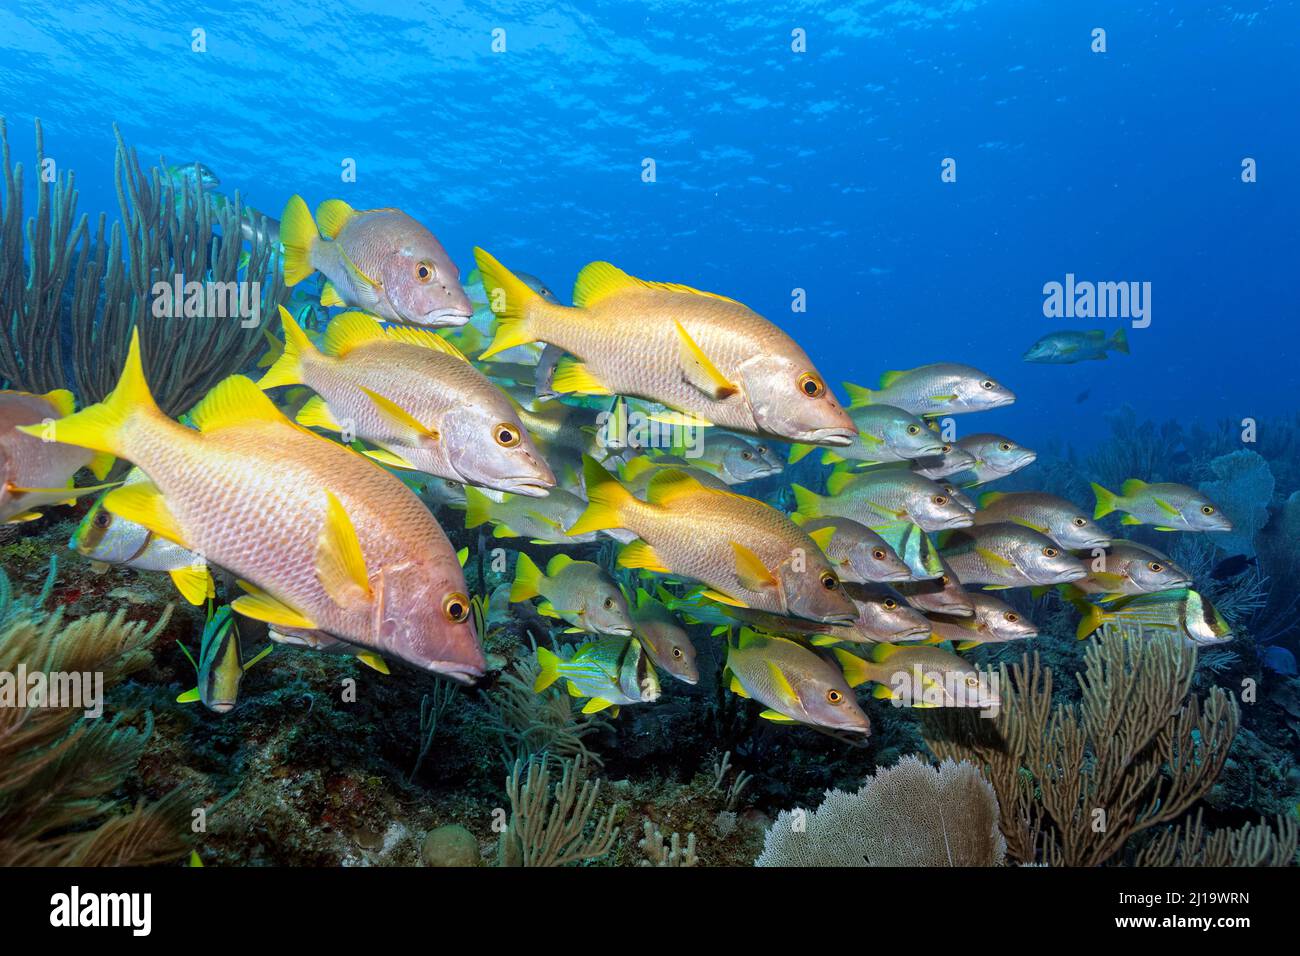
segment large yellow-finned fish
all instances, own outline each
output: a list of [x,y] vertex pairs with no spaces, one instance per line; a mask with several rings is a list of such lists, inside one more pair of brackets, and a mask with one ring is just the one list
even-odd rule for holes
[[705,583],[708,596],[723,603],[829,623],[849,623],[857,619],[856,608],[840,587],[839,580],[816,540],[781,513],[762,502],[731,492],[707,488],[677,469],[661,469],[648,484],[647,501],[639,500],[590,456],[583,463],[590,504],[578,521],[567,530],[571,536],[597,530],[624,529],[640,538],[625,546],[619,557],[619,565],[684,576]]
[[802,349],[777,326],[735,300],[682,285],[638,280],[605,261],[584,266],[575,284],[573,308],[549,302],[482,249],[474,249],[492,309],[500,318],[497,334],[481,360],[527,342],[542,341],[570,353],[558,364],[551,387],[558,393],[635,395],[723,427],[805,443],[847,446],[857,437],[857,429]]
[[137,464],[150,480],[120,486],[103,499],[103,508],[199,554],[236,575],[248,593],[231,603],[235,611],[294,633],[321,631],[360,646],[466,682],[484,672],[485,660],[470,618],[471,607],[459,563],[444,533],[419,499],[397,478],[355,453],[288,421],[249,379],[235,375],[220,383],[190,412],[196,431],[168,419],[152,400],[143,372],[137,332],[119,383],[105,401],[52,424],[54,440],[122,457]]
[[340,314],[330,322],[319,350],[284,308],[280,309],[286,339],[283,352],[259,383],[261,389],[304,383],[319,394],[297,413],[298,423],[337,431],[350,429],[357,437],[381,446],[384,451],[368,453],[382,463],[506,492],[541,497],[555,484],[554,475],[530,439],[510,400],[448,343],[430,331],[405,328],[384,329],[374,318],[355,312]]
[[111,487],[104,485],[76,488],[73,484],[74,475],[81,467],[90,467],[101,481],[113,464],[112,455],[92,454],[86,450],[52,442],[39,428],[25,435],[18,426],[38,426],[72,413],[75,400],[70,392],[60,389],[41,395],[12,390],[0,391],[0,523],[16,523],[35,519],[42,515],[36,509],[53,504],[72,504],[78,496]]
[[459,280],[459,271],[431,231],[402,211],[390,208],[357,211],[341,200],[329,199],[319,205],[315,221],[302,198],[296,195],[287,202],[280,225],[280,239],[284,247],[284,273],[286,285],[293,286],[318,270],[328,278],[321,295],[321,305],[359,307],[390,321],[426,326],[464,326],[474,310]]

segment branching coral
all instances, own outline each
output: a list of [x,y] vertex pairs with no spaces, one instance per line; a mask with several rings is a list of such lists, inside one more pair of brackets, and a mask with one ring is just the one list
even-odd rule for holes
[[[84,699],[76,706],[67,696],[47,692],[42,698],[0,708],[0,865],[139,865],[172,861],[184,856],[192,799],[177,791],[152,804],[140,803],[123,815],[114,801],[106,798],[134,768],[152,732],[152,720],[146,715],[143,730],[125,726],[120,715],[112,720],[83,719]],[[41,674],[47,687],[69,687],[71,675],[102,675],[102,687],[111,687],[152,661],[147,647],[168,621],[170,608],[153,628],[125,621],[125,612],[94,614],[66,623],[61,610],[47,616],[36,603],[10,601],[8,580],[0,571],[0,674]]]
[[561,757],[580,756],[599,766],[604,763],[587,745],[586,737],[610,727],[609,722],[595,715],[585,715],[575,712],[571,699],[555,686],[537,694],[533,688],[539,669],[534,658],[525,658],[516,663],[514,671],[503,674],[486,702],[489,728],[499,739],[507,766],[538,754],[549,753]]
[[1197,655],[1195,646],[1168,636],[1146,637],[1137,632],[1107,627],[1085,651],[1085,673],[1077,676],[1082,693],[1081,703],[1052,706],[1052,671],[1027,654],[1009,673],[1002,667],[1002,706],[995,720],[983,720],[973,714],[938,710],[927,718],[926,742],[937,755],[969,759],[982,769],[998,794],[1002,825],[1013,859],[1026,864],[1040,858],[1053,865],[1100,865],[1122,854],[1135,835],[1177,821],[1209,790],[1221,770],[1238,727],[1239,713],[1236,702],[1220,688],[1213,688],[1203,702],[1189,696]]
[[1236,830],[1205,831],[1202,825],[1202,815],[1199,810],[1194,817],[1189,816],[1182,827],[1170,827],[1158,835],[1138,855],[1137,864],[1147,866],[1195,866],[1282,867],[1291,865],[1295,859],[1300,828],[1293,817],[1279,816],[1276,821],[1276,831],[1268,823],[1247,824]]
[[[146,172],[117,132],[115,181],[122,218],[106,235],[106,217],[101,214],[92,238],[86,217],[76,215],[77,194],[70,171],[50,183],[40,177],[37,213],[25,225],[27,244],[23,244],[22,165],[11,165],[5,126],[0,119],[0,140],[3,144],[5,193],[0,225],[0,378],[25,390],[42,392],[71,383],[84,403],[101,400],[117,381],[134,326],[140,329],[147,376],[158,404],[173,416],[191,407],[216,381],[247,366],[263,345],[262,328],[287,296],[279,271],[277,246],[260,236],[251,243],[247,265],[241,265],[240,221],[244,214],[238,195],[228,204],[212,204],[199,185],[183,177],[176,183],[155,168]],[[182,283],[201,282],[203,305],[198,315],[181,314],[183,303],[172,303],[172,316],[154,315],[156,282],[172,287],[178,276]],[[43,139],[37,123],[38,165],[45,161]],[[257,317],[239,312],[245,304]]]
[[688,833],[684,846],[678,832],[673,832],[670,838],[666,838],[653,821],[646,819],[643,824],[643,838],[638,842],[638,846],[646,856],[638,865],[654,867],[695,867],[699,862],[696,852],[696,839],[694,833]]
[[590,834],[585,833],[600,790],[600,782],[585,780],[583,757],[560,761],[563,775],[551,794],[550,789],[550,759],[544,756],[540,760],[528,763],[525,778],[523,761],[517,762],[505,784],[511,807],[509,824],[499,837],[498,863],[503,866],[546,867],[559,866],[600,858],[609,853],[619,832],[614,823],[616,808],[599,818]]
[[990,866],[1002,864],[1007,846],[998,828],[998,800],[991,786],[970,763],[945,760],[937,769],[913,755],[869,778],[857,793],[831,790],[816,811],[783,811],[766,834],[764,851],[755,863],[760,866]]

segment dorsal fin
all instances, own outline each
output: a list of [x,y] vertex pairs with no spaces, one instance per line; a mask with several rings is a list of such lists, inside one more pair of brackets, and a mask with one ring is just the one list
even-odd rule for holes
[[588,308],[623,289],[640,286],[639,281],[612,264],[604,261],[594,261],[583,267],[576,279],[573,296],[575,308]]
[[843,490],[854,478],[859,477],[851,469],[847,468],[841,469],[837,468],[827,479],[827,492],[832,496],[839,495]]
[[655,282],[639,279],[630,275],[609,262],[597,261],[589,264],[582,269],[575,282],[574,295],[574,306],[581,308],[588,308],[608,297],[628,288],[640,288],[698,295],[729,302],[737,302],[731,298],[677,283]]
[[631,482],[644,473],[659,466],[648,455],[640,455],[625,464],[622,469],[621,476],[625,482]]
[[387,338],[385,331],[377,320],[361,312],[352,311],[343,313],[332,320],[326,330],[322,345],[322,351],[331,356],[342,357],[360,345]]
[[357,212],[345,201],[338,199],[330,199],[322,202],[316,210],[316,217],[318,228],[322,234],[331,239],[336,238],[346,224]]
[[394,327],[386,330],[385,334],[388,339],[392,341],[421,347],[446,354],[468,363],[468,358],[451,342],[446,339],[427,330],[407,327]]
[[882,374],[880,381],[880,389],[887,388],[907,373],[899,370],[891,370]]
[[680,469],[666,467],[651,478],[647,491],[647,500],[653,504],[665,504],[678,497],[706,490],[697,480]]
[[1139,493],[1147,487],[1147,482],[1135,478],[1131,478],[1124,481],[1121,487],[1121,493],[1126,497],[1130,497]]
[[1006,493],[993,491],[984,494],[980,497],[978,503],[981,508],[986,508],[996,501],[1004,497]]
[[551,558],[546,567],[546,573],[547,577],[554,577],[565,568],[574,563],[574,559],[564,554],[557,554]]
[[54,407],[61,417],[67,417],[75,412],[75,399],[72,392],[66,389],[55,389],[41,396]]
[[190,417],[197,430],[207,432],[256,420],[290,424],[288,420],[276,407],[269,397],[249,379],[239,374],[227,378],[217,384],[207,394],[190,412]]

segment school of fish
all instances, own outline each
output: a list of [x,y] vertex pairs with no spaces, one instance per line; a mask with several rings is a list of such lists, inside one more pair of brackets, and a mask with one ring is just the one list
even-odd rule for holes
[[[883,374],[874,388],[846,382],[844,404],[793,336],[735,299],[675,282],[639,279],[608,262],[591,262],[576,275],[571,304],[480,248],[466,282],[432,231],[399,209],[360,210],[328,198],[313,212],[294,195],[277,225],[286,285],[318,284],[309,309],[283,309],[258,381],[238,374],[221,382],[178,422],[161,412],[149,391],[137,333],[116,388],[102,402],[77,410],[71,393],[0,392],[0,521],[22,523],[87,494],[100,494],[69,544],[89,561],[168,573],[188,602],[209,605],[190,699],[223,713],[236,706],[241,675],[267,651],[245,662],[238,620],[265,621],[272,643],[356,656],[382,672],[394,660],[469,684],[488,674],[480,614],[446,530],[491,529],[490,547],[519,543],[552,550],[544,561],[517,551],[508,600],[554,622],[551,647],[538,647],[538,694],[560,681],[586,714],[655,704],[678,682],[702,680],[690,628],[703,627],[720,645],[723,687],[762,706],[761,717],[858,741],[872,730],[857,687],[896,706],[997,708],[997,685],[957,652],[1038,636],[1037,626],[991,590],[1057,591],[1080,612],[1079,638],[1112,621],[1175,633],[1201,646],[1231,640],[1229,624],[1165,554],[1109,535],[1096,521],[1110,514],[1164,531],[1228,532],[1232,523],[1197,489],[1131,478],[1116,492],[1095,485],[1095,510],[1043,492],[991,492],[982,486],[1033,464],[1035,452],[998,433],[946,434],[939,421],[1010,405],[1015,393],[983,370],[948,361]],[[1128,349],[1122,335],[1062,333],[1036,343],[1027,360],[1070,363]],[[816,450],[828,471],[817,489],[792,483],[789,513],[741,489],[772,477]],[[242,592],[216,608],[215,569]],[[619,545],[614,567],[596,561],[607,539]],[[74,483],[82,467],[96,475],[96,484]]]

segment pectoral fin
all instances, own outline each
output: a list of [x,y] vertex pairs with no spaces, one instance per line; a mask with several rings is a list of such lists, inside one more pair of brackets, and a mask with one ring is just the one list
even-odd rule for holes
[[731,546],[736,556],[736,568],[740,584],[748,590],[759,591],[768,588],[775,588],[780,585],[777,578],[754,552],[738,542],[730,541]]
[[[593,714],[615,706],[611,701],[599,698],[592,698],[582,709],[582,714]],[[617,707],[612,715],[617,717]]]
[[332,492],[326,491],[327,506],[324,524],[317,540],[316,571],[318,581],[332,600],[341,607],[347,607],[359,601],[370,601],[373,595],[369,582],[369,575],[356,531],[344,508]]
[[391,400],[363,386],[359,386],[360,390],[370,399],[383,418],[400,430],[413,432],[418,435],[438,440],[439,436],[437,429],[422,423],[400,406]]
[[738,392],[738,387],[726,378],[704,351],[692,338],[680,322],[675,322],[679,340],[679,365],[686,381],[710,398],[716,400],[729,398]]
[[793,718],[774,710],[769,709],[761,712],[759,716],[764,719],[777,723],[792,724],[800,723]]

